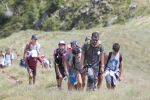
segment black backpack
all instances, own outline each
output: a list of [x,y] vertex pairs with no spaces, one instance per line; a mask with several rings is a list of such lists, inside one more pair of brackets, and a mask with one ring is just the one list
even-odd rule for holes
[[[111,58],[112,52],[109,52],[109,54],[107,62],[105,66],[106,66],[105,68],[105,70],[107,66],[109,61]],[[119,60],[120,64],[122,60],[122,55],[123,54],[119,53]],[[120,69],[120,65],[119,63],[119,67]]]

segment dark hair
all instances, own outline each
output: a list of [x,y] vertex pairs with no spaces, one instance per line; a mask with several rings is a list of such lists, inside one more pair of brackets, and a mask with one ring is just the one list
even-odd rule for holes
[[113,50],[116,52],[118,52],[120,48],[120,45],[118,43],[114,43],[113,46]]
[[79,54],[80,53],[80,49],[77,47],[73,49],[72,50],[72,54]]
[[95,37],[95,38],[99,38],[99,33],[97,32],[93,32],[92,34],[92,38]]

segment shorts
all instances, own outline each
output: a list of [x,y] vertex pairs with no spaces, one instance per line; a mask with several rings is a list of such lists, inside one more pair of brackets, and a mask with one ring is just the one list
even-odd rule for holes
[[[111,74],[108,74],[107,76],[106,74],[105,80],[106,78],[106,83],[111,83],[111,86],[114,87],[116,86],[113,84],[113,77],[109,75]],[[115,74],[116,78],[117,80],[118,78],[117,74],[116,76]]]
[[36,76],[36,70],[32,70],[33,77],[34,76]]
[[[65,76],[65,72],[64,74],[65,71],[63,66],[60,66],[58,67],[61,74],[64,79]],[[56,79],[59,79],[59,76],[57,71],[55,66]]]

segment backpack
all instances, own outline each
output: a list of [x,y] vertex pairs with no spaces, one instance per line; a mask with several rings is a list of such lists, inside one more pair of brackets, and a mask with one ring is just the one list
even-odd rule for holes
[[[105,69],[106,69],[107,66],[109,61],[111,58],[112,52],[109,52],[108,60],[107,61]],[[123,54],[119,53],[119,60],[120,64],[122,60],[122,55]],[[120,65],[119,63],[119,67],[120,69]]]
[[49,58],[45,58],[48,60],[49,64],[51,64],[51,62]]

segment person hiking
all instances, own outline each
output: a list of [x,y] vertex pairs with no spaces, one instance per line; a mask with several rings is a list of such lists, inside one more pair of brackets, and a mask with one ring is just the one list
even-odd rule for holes
[[[81,56],[81,50],[79,48],[76,48],[72,49],[72,53],[74,55],[70,58],[69,63],[69,68],[70,70],[68,71],[75,72],[77,82],[77,86],[75,88],[81,91],[82,89],[83,91],[82,84],[83,83],[82,80],[84,81],[86,80],[84,80],[86,76],[85,70],[81,70],[80,68]],[[83,79],[81,78],[84,77]],[[72,88],[74,88],[73,86]]]
[[45,55],[41,55],[42,60],[43,60],[45,70],[46,69],[50,69],[50,63],[48,59],[49,58],[45,58]]
[[[70,59],[73,55],[72,53],[72,49],[77,48],[79,48],[78,42],[75,40],[74,40],[70,42],[71,48],[67,47],[69,48],[66,53],[65,58],[64,66],[65,70],[65,74],[68,78],[69,77],[69,73],[71,74],[70,70],[69,72],[69,66],[68,63]],[[82,76],[82,90],[85,86],[86,82],[86,73],[83,73]],[[71,85],[68,79],[68,89],[69,91],[72,90],[72,83]]]
[[84,45],[82,47],[81,65],[81,69],[83,69],[84,65],[87,64],[91,65],[91,68],[88,68],[86,72],[88,77],[87,84],[87,91],[91,90],[95,90],[96,80],[98,75],[99,67],[99,62],[101,58],[101,65],[100,63],[101,67],[101,73],[105,72],[104,71],[104,56],[103,51],[104,53],[104,48],[102,44],[99,40],[99,33],[97,32],[93,32],[91,38],[92,39],[84,43]]
[[114,43],[112,47],[112,50],[114,51],[110,52],[109,51],[109,55],[106,55],[105,62],[106,66],[104,75],[105,75],[106,82],[107,84],[107,88],[110,89],[114,89],[117,83],[117,80],[121,81],[122,79],[124,65],[123,67],[123,58],[121,53],[119,53],[120,47],[121,46],[117,43]]
[[32,35],[31,40],[26,46],[24,50],[23,59],[25,59],[28,54],[28,52],[29,52],[34,49],[35,50],[36,50],[39,56],[40,52],[40,44],[37,42],[38,38],[36,35]]
[[2,50],[0,50],[0,68],[4,68],[4,64],[5,58],[4,53],[3,55]]
[[13,53],[12,54],[10,48],[6,48],[6,53],[4,54],[5,60],[4,61],[4,65],[8,67],[13,65],[14,56]]
[[41,63],[42,67],[42,75],[44,73],[44,69],[43,71],[44,66],[43,62],[41,58],[38,54],[36,50],[31,50],[30,54],[28,54],[28,56],[26,58],[26,64],[29,76],[29,84],[32,85],[32,79],[33,81],[33,85],[35,84],[36,78],[35,80],[37,69],[37,65],[38,61]]
[[[99,65],[99,69],[97,82],[97,88],[100,89],[102,84],[104,74],[103,76],[103,73],[101,73],[101,61],[100,59]],[[104,53],[104,60],[106,56],[105,50]]]
[[62,90],[62,81],[65,76],[64,72],[65,73],[63,62],[64,62],[64,56],[66,52],[65,47],[66,43],[65,45],[65,41],[61,40],[60,42],[59,40],[58,46],[60,47],[55,50],[54,51],[54,60],[55,70],[57,82],[58,89]]

